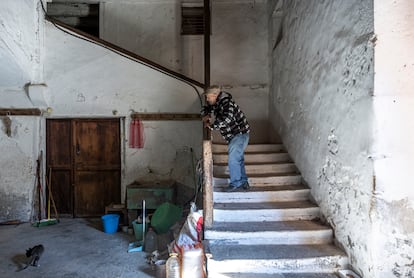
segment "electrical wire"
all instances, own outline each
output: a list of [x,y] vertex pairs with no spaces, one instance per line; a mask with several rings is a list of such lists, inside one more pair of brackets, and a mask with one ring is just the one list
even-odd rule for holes
[[66,30],[59,26],[54,22],[53,21],[53,17],[49,16],[43,4],[42,0],[40,0],[41,6],[46,18],[52,19],[50,22],[58,29],[65,33],[77,38],[94,44],[102,47],[110,51],[130,60],[146,66],[150,68],[166,75],[183,82],[192,87],[195,91],[198,97],[200,103],[200,107],[203,107],[202,100],[200,93],[197,89],[194,84],[172,74],[156,67],[152,65],[146,63],[142,61],[135,58],[129,56],[118,51],[107,46],[81,36],[72,33]]

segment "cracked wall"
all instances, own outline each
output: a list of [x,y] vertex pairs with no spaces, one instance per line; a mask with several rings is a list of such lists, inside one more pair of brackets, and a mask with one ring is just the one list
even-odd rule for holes
[[361,234],[361,231],[370,231],[372,222],[370,218],[373,190],[373,162],[371,157],[373,138],[373,110],[372,99],[374,88],[374,48],[373,5],[372,1],[313,1],[294,0],[290,1],[269,1],[269,44],[271,58],[272,86],[270,98],[270,117],[275,134],[279,134],[302,174],[305,181],[311,188],[312,195],[320,207],[325,219],[335,230],[335,240],[348,253],[353,269],[369,278],[369,271],[377,262],[373,261],[370,251],[372,244],[369,232]]
[[414,277],[414,271],[414,188],[412,184],[412,172],[414,152],[414,127],[413,116],[414,94],[412,89],[414,85],[414,55],[412,49],[414,42],[414,32],[412,27],[414,23],[414,2],[409,0],[386,1],[374,0],[374,7],[376,43],[375,50],[375,93],[374,101],[375,123],[375,144],[374,148],[375,156],[374,163],[376,179],[375,198],[373,213],[373,217],[376,221],[373,235],[377,243],[373,252],[373,259],[379,262],[372,269],[372,273],[378,278],[399,277]]
[[[39,139],[37,138],[40,124],[39,117],[30,117],[9,116],[6,127],[4,121],[0,122],[0,150],[1,156],[0,169],[0,220],[8,220],[12,219],[27,220],[32,216],[38,214],[32,210],[32,203],[36,195],[36,160],[39,154],[38,149]],[[8,135],[6,128],[11,131]]]

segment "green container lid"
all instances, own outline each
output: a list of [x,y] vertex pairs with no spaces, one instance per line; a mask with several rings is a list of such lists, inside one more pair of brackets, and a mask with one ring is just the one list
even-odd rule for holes
[[158,234],[162,234],[168,232],[169,228],[175,224],[182,216],[182,208],[168,202],[164,202],[166,203],[161,204],[155,211],[151,219],[151,225],[155,230]]

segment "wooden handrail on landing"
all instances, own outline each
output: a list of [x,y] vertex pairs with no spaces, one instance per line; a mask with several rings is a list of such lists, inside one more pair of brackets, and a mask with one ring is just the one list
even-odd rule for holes
[[114,52],[124,56],[126,56],[144,64],[152,68],[160,70],[168,75],[173,76],[180,80],[197,86],[203,88],[206,86],[202,83],[190,78],[180,73],[176,72],[161,65],[139,55],[125,49],[109,42],[104,40],[82,31],[51,17],[46,14],[46,19],[55,25],[63,28],[84,38],[101,46],[114,51]]

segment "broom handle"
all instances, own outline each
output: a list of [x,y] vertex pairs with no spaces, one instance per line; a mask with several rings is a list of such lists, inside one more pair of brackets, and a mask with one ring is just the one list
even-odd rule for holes
[[41,205],[42,207],[41,200],[41,192],[40,169],[40,158],[38,158],[37,163],[37,167],[36,171],[38,186],[38,203],[39,201],[38,207],[39,205],[38,214],[38,221],[40,221],[42,217],[41,214]]
[[52,187],[51,189],[52,183],[52,167],[50,167],[49,170],[49,179],[48,184],[50,192],[50,194],[49,194],[51,199],[55,215],[55,216],[57,220],[59,219],[57,210],[56,206],[52,192]]

